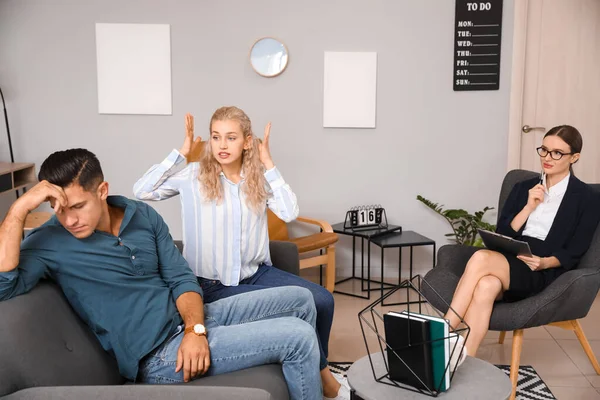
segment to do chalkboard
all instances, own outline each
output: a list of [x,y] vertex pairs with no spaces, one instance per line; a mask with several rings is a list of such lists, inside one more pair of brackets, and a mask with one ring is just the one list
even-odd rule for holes
[[455,27],[454,78],[453,87],[455,91],[474,90],[499,90],[500,64],[502,21],[502,12],[503,0],[474,1],[462,0],[456,0]]

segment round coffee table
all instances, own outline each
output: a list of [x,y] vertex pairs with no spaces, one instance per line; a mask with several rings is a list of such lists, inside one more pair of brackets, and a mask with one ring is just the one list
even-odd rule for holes
[[[449,390],[439,394],[437,398],[449,399],[472,400],[488,399],[493,400],[500,399],[505,400],[510,397],[512,389],[511,381],[505,373],[488,362],[468,356],[455,373]],[[427,395],[400,388],[375,381],[368,356],[365,356],[354,363],[348,371],[347,376],[349,385],[359,397],[365,400],[385,400],[397,398],[408,399],[425,399],[433,397]],[[383,376],[386,372],[381,352],[371,355],[377,377]]]

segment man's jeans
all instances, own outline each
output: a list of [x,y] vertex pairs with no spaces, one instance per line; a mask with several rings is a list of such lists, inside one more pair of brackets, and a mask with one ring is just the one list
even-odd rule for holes
[[[316,311],[312,294],[309,290],[298,287],[277,287],[233,296],[205,305],[205,323],[210,351],[211,365],[206,375],[216,375],[265,364],[276,363],[282,364],[284,376],[286,380],[291,399],[322,399],[322,391],[319,367],[319,348],[315,332]],[[178,350],[183,337],[183,327],[179,327],[176,333],[141,361],[138,377],[140,381],[154,384],[183,382],[183,370],[175,374]]]
[[203,290],[203,296],[205,303],[210,303],[230,296],[271,287],[292,286],[296,286],[303,287],[310,290],[313,296],[317,312],[316,327],[317,336],[319,340],[320,350],[320,362],[319,369],[321,370],[327,367],[328,345],[334,314],[334,299],[331,293],[321,286],[293,274],[281,270],[273,266],[261,265],[254,275],[241,281],[238,286],[224,286],[220,281],[207,279],[199,277],[198,280]]

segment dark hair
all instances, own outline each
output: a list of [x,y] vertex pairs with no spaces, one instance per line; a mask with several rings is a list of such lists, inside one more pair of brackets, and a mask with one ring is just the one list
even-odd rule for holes
[[[545,135],[544,138],[551,136],[557,136],[569,145],[571,154],[581,153],[582,148],[583,144],[583,140],[581,135],[579,131],[574,127],[569,125],[562,125],[551,128]],[[572,163],[569,170],[573,173]]]
[[74,183],[80,185],[85,191],[92,191],[104,180],[103,173],[99,161],[95,155],[86,149],[71,149],[63,151],[59,151],[52,154],[42,163],[38,177],[39,181],[45,180],[50,183],[64,188]]

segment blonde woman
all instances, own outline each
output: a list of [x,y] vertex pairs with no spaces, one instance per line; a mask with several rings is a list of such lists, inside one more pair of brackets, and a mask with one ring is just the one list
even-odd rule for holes
[[[191,115],[186,115],[186,137],[180,151],[173,150],[163,162],[150,168],[134,186],[134,193],[137,199],[158,201],[181,195],[184,247],[183,255],[196,275],[203,290],[204,303],[251,291],[280,286],[302,286],[312,291],[317,311],[317,335],[320,345],[321,357],[320,366],[324,398],[349,399],[349,388],[339,383],[327,366],[328,342],[333,319],[334,303],[333,296],[323,287],[273,267],[270,258],[266,207],[270,209],[281,219],[287,222],[294,220],[299,212],[295,195],[276,167],[270,154],[269,141],[271,124],[266,124],[263,141],[253,134],[250,118],[238,107],[222,107],[215,111],[210,121],[208,142],[202,142],[200,137],[194,139],[194,121]],[[201,146],[200,162],[190,162],[184,167],[187,157]]]

